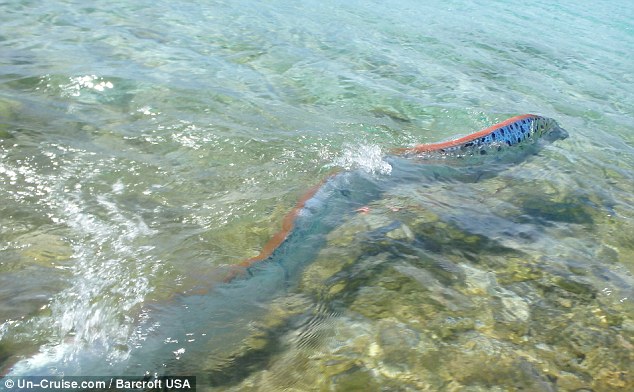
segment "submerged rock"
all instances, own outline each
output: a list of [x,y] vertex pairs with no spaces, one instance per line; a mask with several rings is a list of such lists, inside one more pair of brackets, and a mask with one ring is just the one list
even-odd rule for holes
[[409,227],[405,224],[401,224],[401,225],[386,234],[387,237],[393,240],[402,240],[411,241],[415,238],[413,233]]
[[550,259],[505,246],[493,239],[461,229],[452,221],[446,222],[433,213],[416,214],[424,210],[388,210],[386,201],[379,201],[378,217],[372,213],[356,215],[330,235],[328,244],[302,274],[298,290],[314,302],[305,314],[296,319],[308,322],[288,322],[295,317],[272,311],[273,319],[287,321],[264,323],[278,332],[265,346],[275,354],[268,356],[266,370],[253,372],[232,390],[326,390],[331,391],[364,390],[495,391],[518,390],[545,391],[572,390],[615,391],[631,386],[632,341],[628,333],[634,324],[628,307],[617,301],[607,301],[596,288],[597,282],[592,272],[563,261],[552,263]]
[[11,121],[15,120],[21,108],[21,104],[17,101],[9,100],[5,98],[0,98],[0,140],[5,139],[13,138]]
[[569,275],[567,276],[560,276],[553,279],[552,282],[558,287],[566,291],[576,295],[583,298],[590,299],[595,298],[597,290],[593,286],[591,283],[581,277],[573,275]]
[[21,252],[23,258],[30,261],[43,265],[54,267],[58,264],[62,266],[67,265],[72,256],[73,251],[71,245],[60,236],[53,234],[41,232],[26,234],[16,239],[20,243],[25,245]]

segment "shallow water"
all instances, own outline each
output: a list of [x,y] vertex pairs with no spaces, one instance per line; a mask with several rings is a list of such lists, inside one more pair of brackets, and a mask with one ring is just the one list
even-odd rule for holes
[[[477,4],[470,2],[303,2],[294,6],[281,2],[112,2],[94,7],[78,1],[3,2],[0,23],[0,371],[24,374],[95,374],[167,372],[197,375],[202,390],[356,390],[361,385],[370,390],[621,390],[632,384],[634,231],[634,53],[633,8],[628,2],[543,2]],[[401,164],[387,158],[389,148],[450,139],[527,111],[553,118],[571,134],[516,164],[505,165],[476,181],[444,175],[394,182]],[[301,252],[306,262],[288,280],[278,266],[268,266],[230,287],[222,283],[235,264],[257,254],[301,195],[336,168],[363,173],[364,189],[381,189],[370,197],[370,213],[341,212],[332,232]]]

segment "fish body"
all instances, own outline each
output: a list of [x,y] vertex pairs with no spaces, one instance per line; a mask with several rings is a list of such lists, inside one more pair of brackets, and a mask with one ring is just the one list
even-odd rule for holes
[[[67,348],[74,353],[72,361],[63,352],[63,347],[18,361],[10,371],[10,375],[91,374],[141,374],[145,372],[176,373],[180,369],[195,369],[201,367],[196,362],[197,358],[212,357],[206,368],[222,367],[224,362],[250,333],[250,322],[265,316],[267,309],[265,304],[283,295],[296,284],[305,266],[312,262],[327,241],[327,236],[359,207],[378,199],[387,191],[402,183],[438,179],[437,172],[445,169],[449,164],[466,156],[495,157],[500,150],[506,150],[510,155],[523,156],[518,151],[543,145],[542,141],[551,141],[568,136],[553,120],[530,113],[512,118],[477,132],[450,141],[420,145],[396,150],[385,159],[394,167],[389,176],[374,176],[360,170],[339,172],[331,175],[305,193],[283,220],[280,231],[264,246],[260,254],[243,262],[221,283],[205,294],[183,295],[168,303],[158,304],[149,307],[149,318],[139,327],[141,338],[131,338],[129,356],[121,361],[108,361],[110,347],[83,347],[79,354],[74,346]],[[446,171],[451,178],[458,178],[471,170],[461,166]],[[171,342],[187,342],[191,336],[196,336],[196,343],[175,345]],[[174,359],[174,353],[186,348],[188,354]],[[440,163],[428,157],[443,157]]]
[[549,141],[567,137],[567,133],[552,119],[532,114],[516,116],[477,132],[455,139],[443,142],[417,145],[413,147],[393,150],[397,155],[408,156],[419,156],[443,154],[454,155],[485,155],[492,151],[501,151],[506,148],[526,144],[532,144],[544,138]]

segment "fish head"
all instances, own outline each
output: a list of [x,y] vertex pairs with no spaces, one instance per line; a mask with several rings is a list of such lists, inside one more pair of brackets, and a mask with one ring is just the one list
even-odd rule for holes
[[556,141],[565,139],[569,136],[568,132],[557,123],[554,119],[543,117],[536,117],[534,121],[534,135],[538,138],[551,143]]

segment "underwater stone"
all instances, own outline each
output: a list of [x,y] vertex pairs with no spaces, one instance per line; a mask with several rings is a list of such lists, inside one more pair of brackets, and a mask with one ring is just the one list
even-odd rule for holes
[[513,283],[536,280],[542,278],[544,274],[542,269],[534,262],[516,257],[508,257],[506,260],[506,265],[503,271],[497,274],[501,285]]
[[513,367],[513,371],[510,370],[512,359],[504,352],[500,352],[492,354],[477,349],[462,353],[457,352],[454,348],[445,355],[442,366],[442,377],[448,380],[453,380],[456,384],[457,390],[478,390],[477,387],[482,386],[498,386],[506,384],[513,373],[517,373],[517,369]]
[[571,275],[569,276],[562,276],[556,277],[553,281],[554,284],[562,289],[571,293],[576,294],[587,299],[595,298],[597,290],[592,286],[592,284],[581,278],[577,276]]
[[[331,278],[356,261],[356,252],[351,253],[345,248],[329,247],[320,251],[316,260],[305,269],[301,277],[300,284],[300,288],[303,292],[310,293],[314,295],[321,295],[326,287],[326,282]],[[338,289],[331,289],[336,291]]]
[[16,118],[17,115],[21,108],[21,104],[19,102],[6,99],[7,98],[0,98],[0,139],[5,139],[12,138],[13,136],[10,131],[10,127],[8,122]]
[[600,262],[605,263],[617,263],[619,260],[619,254],[618,249],[608,245],[603,244],[596,253],[596,257]]
[[0,369],[2,369],[4,364],[11,356],[14,351],[14,348],[10,347],[8,343],[5,342],[7,341],[1,341],[0,339]]
[[346,371],[332,377],[332,388],[331,390],[344,392],[351,391],[378,391],[382,388],[377,382],[375,377],[368,372],[357,367],[354,367]]
[[439,318],[430,322],[427,327],[435,334],[433,335],[445,341],[456,338],[459,335],[475,329],[475,322],[473,318],[469,317],[453,317],[449,316],[444,318],[439,317]]
[[[220,363],[217,355],[211,358],[212,360],[205,370],[209,381],[216,386],[231,384],[241,379],[240,392],[256,386],[255,390],[270,390],[264,387],[270,381],[267,376],[268,372],[261,372],[269,360],[273,358],[278,353],[281,339],[290,340],[287,332],[294,317],[314,311],[314,305],[305,295],[290,295],[275,299],[269,306],[270,311],[262,322],[250,324],[250,332],[235,349],[223,356],[224,361]],[[307,372],[308,359],[303,352],[293,352],[292,363],[282,356],[278,365],[284,367],[284,374],[287,378],[292,375],[295,381],[302,380]],[[260,379],[254,383],[253,379]]]
[[440,220],[440,216],[433,212],[428,209],[420,208],[413,208],[413,212],[417,215],[416,216],[411,224],[412,226],[419,227],[423,225],[431,224]]
[[623,330],[624,331],[630,333],[634,336],[634,320],[630,318],[626,318],[628,319],[624,319],[621,325],[621,327]]
[[72,247],[59,236],[53,234],[43,233],[29,233],[19,237],[18,241],[26,245],[24,249],[21,253],[24,258],[31,260],[43,265],[51,266],[60,261],[68,261],[72,256]]
[[557,303],[563,307],[566,308],[571,308],[573,305],[573,301],[568,298],[557,298]]
[[495,335],[515,343],[521,343],[525,340],[529,330],[529,322],[531,318],[530,306],[526,299],[521,297],[512,291],[499,286],[490,288],[491,299],[486,306],[492,312]]
[[406,123],[411,122],[410,118],[406,115],[391,107],[383,106],[378,106],[369,111],[377,117],[387,117],[391,119],[396,122],[402,122]]
[[342,225],[330,232],[327,236],[329,246],[341,247],[350,246],[353,242],[357,240],[358,235],[387,227],[393,222],[389,217],[379,214],[369,213],[371,214],[357,214],[351,218]]
[[276,299],[270,304],[268,312],[262,322],[261,326],[268,329],[276,328],[286,323],[289,318],[305,313],[314,307],[314,303],[306,296],[301,294],[294,294],[281,297]]
[[252,351],[250,350],[259,351],[264,350],[271,342],[269,338],[264,334],[260,335],[251,335],[245,339],[243,344],[245,350]]
[[416,347],[420,340],[419,333],[416,331],[410,328],[405,324],[391,319],[379,321],[379,328],[380,330],[378,340],[383,348],[384,351],[388,351],[393,348],[397,347],[410,349]]
[[362,287],[359,291],[355,301],[351,304],[350,309],[357,312],[370,319],[382,319],[390,316],[395,309],[393,307],[395,293],[392,292],[381,287]]
[[372,231],[380,229],[386,227],[390,226],[394,221],[389,217],[381,214],[369,214],[364,214],[360,215],[368,231]]
[[[627,370],[615,370],[607,368],[602,368],[594,378],[593,387],[594,385],[595,390],[601,390],[609,388],[613,390],[624,391],[631,387],[634,386],[634,381]],[[630,384],[630,387],[626,386]]]
[[542,197],[536,197],[527,199],[523,201],[522,206],[526,216],[533,218],[542,219],[547,221],[582,224],[591,225],[594,221],[593,216],[597,213],[584,204],[583,204],[576,198],[569,196],[560,201],[549,200]]
[[[556,374],[557,379],[556,382],[557,386],[560,390],[569,391],[581,392],[585,390],[590,391],[590,383],[586,381],[582,378],[575,374],[565,371],[561,371]],[[587,387],[589,389],[583,389]]]
[[402,240],[413,241],[415,237],[412,231],[407,225],[403,224],[402,224],[397,228],[387,233],[386,236],[391,239],[396,240]]
[[503,310],[497,313],[501,316],[504,321],[513,322],[526,322],[530,316],[530,311],[529,304],[522,298],[510,290],[505,289],[501,287],[498,287],[493,290],[491,294],[498,298],[503,306]]
[[328,297],[333,297],[338,294],[342,292],[346,288],[346,284],[343,282],[338,282],[329,287],[328,293]]
[[491,271],[485,271],[474,267],[468,264],[466,264],[461,267],[465,270],[465,284],[467,287],[467,294],[480,295],[490,292],[491,288],[497,286],[497,283],[495,273]]
[[436,265],[432,264],[429,269],[408,265],[398,265],[393,266],[393,270],[403,275],[406,280],[400,279],[404,284],[398,290],[406,294],[414,292],[421,293],[426,297],[425,303],[435,304],[440,308],[445,308],[454,311],[466,310],[472,308],[471,299],[461,293],[450,286],[442,283],[437,273]]

